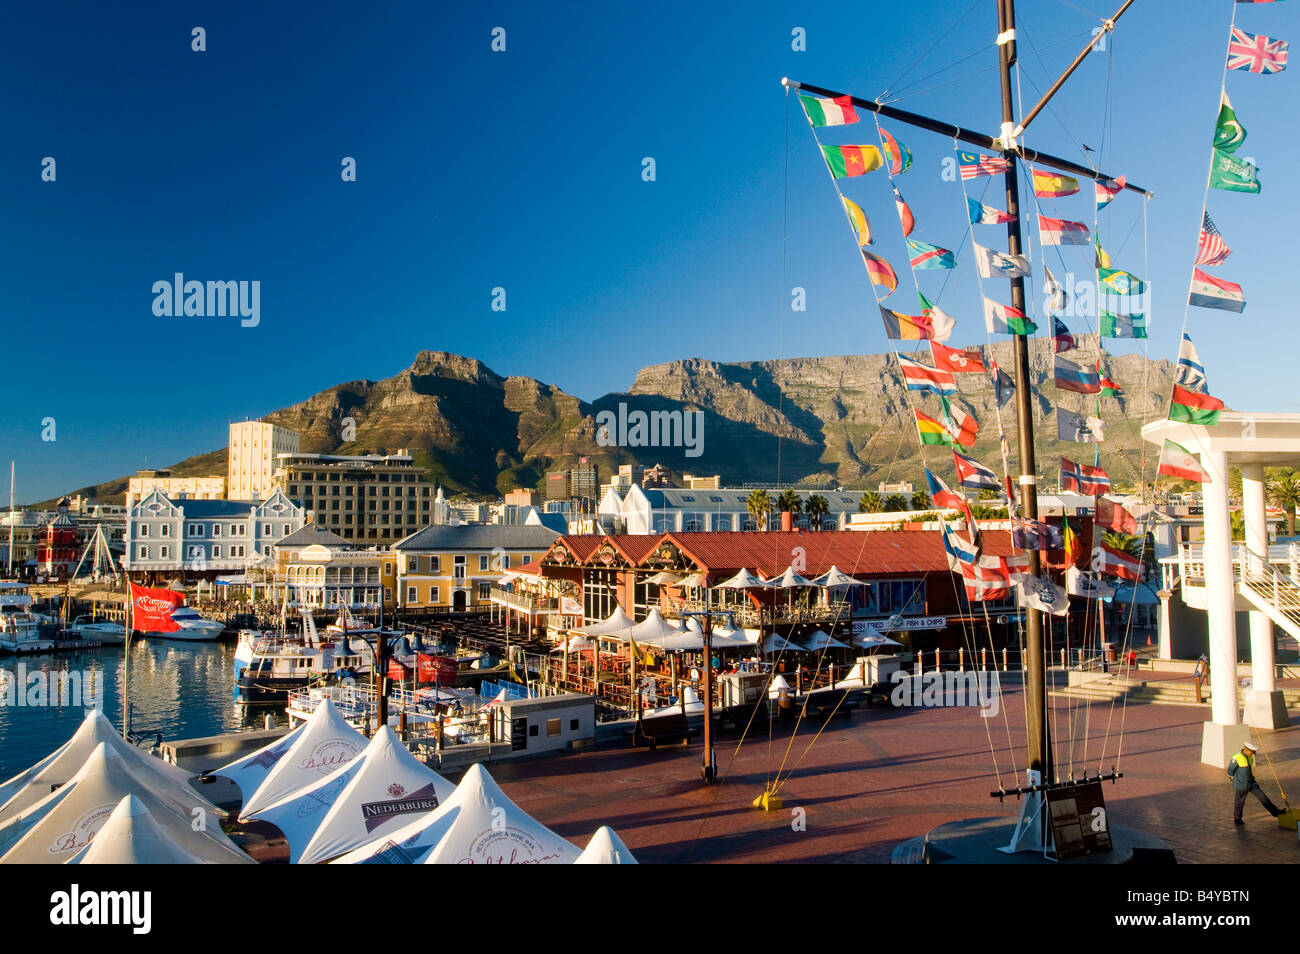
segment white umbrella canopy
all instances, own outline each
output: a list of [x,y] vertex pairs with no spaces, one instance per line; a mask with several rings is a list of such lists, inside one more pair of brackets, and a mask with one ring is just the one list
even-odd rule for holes
[[697,631],[689,631],[666,637],[656,644],[666,652],[698,651],[703,648],[704,643],[703,634]]
[[[592,640],[580,635],[572,635],[567,640],[567,652],[576,652],[587,649],[591,649],[595,644]],[[551,650],[552,653],[562,653],[566,651],[566,643],[560,645]]]
[[693,589],[703,587],[705,580],[705,575],[701,573],[696,573],[688,576],[681,580],[678,585],[682,588],[688,588]]
[[852,641],[857,645],[866,648],[877,648],[887,646],[901,646],[904,644],[878,633],[870,633],[865,635],[855,637]]
[[369,741],[345,721],[330,699],[324,699],[307,721],[303,732],[296,738],[294,743],[276,762],[257,789],[245,800],[240,817],[244,819],[307,786],[312,785],[346,765],[365,749]]
[[825,573],[811,581],[812,585],[828,588],[846,586],[861,586],[867,584],[843,573],[836,565],[832,565],[830,569]]
[[769,584],[753,574],[747,568],[743,568],[730,579],[715,585],[713,589],[758,589],[769,588]]
[[117,805],[90,844],[66,863],[73,864],[206,864],[203,858],[173,842],[155,820],[144,803],[136,795],[128,794]]
[[632,626],[628,631],[628,636],[638,643],[648,645],[659,645],[666,638],[671,636],[680,635],[682,631],[665,620],[656,608],[652,608],[645,620]]
[[809,586],[813,585],[812,581],[797,573],[791,565],[782,575],[766,581],[767,585],[774,588],[789,589]]
[[587,846],[573,863],[578,864],[634,864],[638,863],[628,848],[611,828],[602,825],[593,835]]
[[767,655],[779,653],[784,651],[795,652],[804,652],[803,647],[786,639],[778,634],[772,634],[763,639],[762,644],[762,650],[763,654]]
[[697,617],[692,616],[687,618],[684,629],[695,632],[702,632],[702,627]]
[[811,651],[819,651],[826,648],[850,648],[848,645],[819,629],[814,632],[802,638],[801,642],[805,648]]
[[676,586],[681,582],[682,578],[676,574],[666,571],[662,571],[642,581],[647,584],[651,584],[663,586]]
[[635,621],[630,617],[618,606],[606,620],[573,630],[588,636],[611,635],[624,631],[635,625]]

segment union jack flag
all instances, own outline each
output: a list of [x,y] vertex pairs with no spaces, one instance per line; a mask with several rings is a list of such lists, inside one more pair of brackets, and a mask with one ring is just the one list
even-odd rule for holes
[[1206,211],[1204,215],[1203,224],[1199,236],[1197,253],[1195,261],[1196,265],[1220,265],[1229,257],[1231,250]]
[[1060,483],[1062,491],[1072,491],[1083,495],[1094,496],[1104,495],[1110,491],[1111,485],[1107,472],[1099,467],[1080,464],[1065,458],[1061,458],[1060,475]]
[[1288,52],[1288,42],[1280,40],[1274,40],[1262,35],[1249,34],[1239,28],[1233,27],[1231,32],[1227,64],[1228,69],[1244,70],[1261,74],[1281,73],[1286,67]]
[[1005,173],[1010,166],[1007,159],[999,157],[993,157],[967,152],[958,152],[957,156],[963,181],[981,176]]

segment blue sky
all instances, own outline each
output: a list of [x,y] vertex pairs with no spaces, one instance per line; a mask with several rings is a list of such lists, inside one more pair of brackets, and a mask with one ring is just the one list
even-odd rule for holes
[[[5,287],[6,382],[0,453],[17,461],[19,499],[32,499],[223,446],[228,421],[261,415],[341,381],[391,376],[423,348],[474,355],[499,373],[532,375],[588,400],[629,387],[641,365],[695,356],[726,361],[886,351],[887,341],[829,178],[796,103],[787,104],[781,76],[871,97],[893,88],[902,107],[994,132],[999,118],[992,0],[917,0],[908,4],[727,5],[351,4],[174,3],[25,5],[12,10],[0,39],[0,75],[8,92],[0,175],[0,279]],[[1153,282],[1150,354],[1176,355],[1232,6],[1228,0],[1135,3],[1104,54],[1091,58],[1029,131],[1027,144],[1078,160],[1080,141],[1102,151],[1103,167],[1154,190],[1143,243],[1142,201],[1128,192],[1103,213],[1103,237],[1115,263]],[[1261,197],[1211,192],[1210,211],[1235,253],[1216,273],[1244,285],[1249,305],[1243,317],[1193,309],[1189,326],[1208,368],[1211,390],[1234,407],[1300,411],[1300,402],[1275,388],[1289,338],[1290,273],[1283,260],[1300,194],[1284,163],[1294,152],[1294,76],[1229,73],[1227,83],[1265,187]],[[1045,1],[1019,4],[1023,99],[1035,101],[1113,4]],[[961,187],[940,175],[952,141],[887,123],[916,159],[897,181],[917,216],[916,237],[955,249],[967,236]],[[261,325],[243,329],[236,318],[155,317],[151,285],[179,271],[191,279],[261,281]],[[903,284],[887,303],[911,311],[915,301],[886,178],[879,173],[843,184],[866,209]],[[960,322],[952,344],[985,343],[973,264],[965,254],[939,301]],[[1240,6],[1238,26],[1278,38],[1300,35],[1292,4]],[[1043,211],[1092,224],[1088,189]],[[873,142],[870,122],[824,133],[826,142]],[[790,311],[790,287],[806,289],[807,312]],[[357,159],[357,182],[340,181],[342,157]],[[207,52],[191,51],[191,27],[206,28]],[[57,181],[40,181],[43,157],[57,160]],[[920,284],[932,298],[946,277],[928,273]],[[506,312],[491,311],[493,288],[506,289]],[[506,29],[506,52],[492,52],[492,29]],[[55,418],[57,440],[42,442],[42,419]],[[656,160],[656,181],[640,177],[645,156]],[[793,28],[806,31],[806,51],[792,50]],[[984,226],[982,239],[998,247],[1002,231]],[[1087,256],[1066,250],[1083,276]]]

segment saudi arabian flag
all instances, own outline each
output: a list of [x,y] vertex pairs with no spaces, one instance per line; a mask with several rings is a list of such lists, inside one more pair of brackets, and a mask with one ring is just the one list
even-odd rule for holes
[[1217,122],[1212,146],[1224,153],[1234,153],[1246,139],[1246,132],[1238,120],[1225,91],[1221,98],[1221,107]]
[[829,99],[798,94],[810,123],[815,127],[834,126],[855,123],[859,118],[852,104],[850,96],[845,96]]
[[821,145],[821,148],[828,166],[834,178],[839,178],[859,176],[880,168],[883,162],[879,148],[871,145],[854,145],[832,146]]
[[1258,171],[1255,165],[1245,160],[1236,158],[1220,148],[1212,149],[1213,156],[1209,187],[1226,191],[1257,193],[1261,192],[1261,185],[1257,177]]

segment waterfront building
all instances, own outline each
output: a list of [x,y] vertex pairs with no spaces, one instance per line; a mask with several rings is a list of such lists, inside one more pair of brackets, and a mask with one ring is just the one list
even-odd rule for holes
[[227,476],[193,476],[181,477],[173,476],[169,469],[141,469],[134,476],[129,477],[125,500],[125,509],[129,509],[150,491],[158,490],[171,499],[227,499]]
[[298,453],[300,441],[298,433],[281,426],[261,421],[245,421],[229,425],[228,464],[226,483],[226,497],[232,500],[254,500],[267,498],[275,491],[274,476],[279,455]]
[[374,613],[378,611],[381,601],[388,612],[394,606],[396,590],[396,554],[386,548],[362,547],[315,523],[309,523],[273,544],[276,597],[290,604]]
[[527,566],[540,559],[560,534],[544,526],[515,526],[463,525],[459,526],[429,526],[396,543],[392,549],[397,556],[398,602],[402,608],[417,611],[462,610],[488,607],[493,584],[514,568]]
[[157,580],[181,574],[209,579],[219,575],[242,572],[259,562],[271,559],[273,544],[301,528],[305,522],[304,509],[276,490],[266,500],[172,500],[160,491],[153,490],[131,508],[127,518],[123,567],[132,578]]
[[313,515],[314,521],[349,541],[372,546],[391,544],[434,522],[434,486],[427,481],[423,470],[414,466],[412,456],[404,449],[395,454],[354,456],[294,453],[278,455],[274,476],[274,486]]
[[[598,522],[609,531],[630,534],[677,532],[720,532],[760,529],[747,509],[751,490],[726,489],[698,491],[674,488],[643,488],[634,485],[621,500],[612,490],[607,491],[597,511]],[[828,512],[820,519],[820,530],[845,529],[851,516],[857,513],[860,494],[856,492],[830,491],[796,491],[806,512],[806,502],[815,493],[827,500]],[[805,512],[793,516],[792,528],[812,529],[815,520]],[[780,526],[775,511],[767,523],[770,528]],[[777,495],[768,492],[774,507]]]

